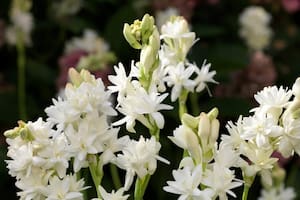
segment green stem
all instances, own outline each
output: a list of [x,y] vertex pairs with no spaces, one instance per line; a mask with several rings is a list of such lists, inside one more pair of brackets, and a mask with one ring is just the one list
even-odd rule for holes
[[121,188],[122,185],[120,179],[117,167],[115,165],[111,164],[110,165],[110,170],[112,177],[113,182],[115,189],[117,189]]
[[187,113],[187,110],[186,103],[188,95],[188,91],[185,89],[183,89],[179,97],[179,102],[178,100],[179,106],[179,116],[181,120],[182,115],[185,113]]
[[244,187],[243,191],[242,200],[247,200],[248,196],[249,190],[254,180],[256,175],[250,176],[246,176],[243,170]]
[[155,136],[157,142],[158,141],[159,141],[160,134],[160,130],[156,125],[156,124],[150,129],[149,130],[151,135],[154,136]]
[[193,93],[192,93],[190,97],[191,109],[193,115],[195,116],[199,114],[200,112],[198,101],[198,94],[199,93],[195,92]]
[[151,176],[152,175],[148,174],[143,178],[142,179],[138,178],[136,180],[134,196],[134,200],[143,200],[143,197],[149,182]]
[[98,198],[101,199],[101,194],[99,188],[99,184],[100,186],[103,176],[103,170],[102,166],[99,166],[99,163],[97,157],[93,155],[89,155],[89,160],[90,160],[89,164],[89,168],[94,184],[96,189],[97,195]]
[[248,194],[250,187],[246,185],[244,185],[243,195],[242,196],[242,200],[247,200]]
[[17,56],[18,76],[18,103],[19,113],[20,119],[25,120],[26,120],[27,116],[26,111],[26,95],[25,97],[26,91],[25,93],[26,88],[25,69],[26,58],[25,55],[25,48],[24,43],[21,32],[18,32],[17,42],[16,46],[17,50]]

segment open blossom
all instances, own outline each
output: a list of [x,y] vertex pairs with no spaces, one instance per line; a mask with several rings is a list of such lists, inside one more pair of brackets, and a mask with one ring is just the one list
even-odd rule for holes
[[261,91],[254,95],[255,100],[259,103],[260,106],[258,108],[254,109],[253,110],[257,111],[263,114],[265,113],[269,113],[276,119],[279,117],[282,112],[283,108],[287,106],[290,99],[292,95],[292,91],[287,89],[283,89],[283,87],[278,88],[275,86],[271,86],[273,87],[266,87]]
[[100,194],[101,192],[102,199],[97,198],[91,199],[94,200],[127,200],[129,196],[130,195],[123,195],[123,194],[125,191],[123,187],[119,189],[116,191],[113,190],[111,193],[106,192],[106,191],[100,184],[99,188]]
[[116,113],[111,106],[110,93],[106,91],[103,83],[100,79],[96,79],[92,75],[92,82],[83,82],[77,87],[70,84],[66,87],[65,92],[65,97],[60,99],[60,96],[57,100],[53,100],[54,105],[47,107],[49,108],[44,109],[48,116],[47,120],[57,126],[59,130],[63,130],[67,125],[76,122],[86,115],[93,115],[97,116],[106,115],[115,115]]
[[203,184],[207,186],[213,190],[215,196],[219,196],[219,200],[226,200],[228,199],[226,195],[226,193],[234,197],[236,197],[235,193],[231,190],[242,185],[242,181],[239,180],[235,178],[234,171],[222,166],[221,166],[217,163],[215,163],[212,169],[207,169],[204,176],[203,180]]
[[127,145],[122,151],[122,154],[118,154],[115,160],[115,164],[122,169],[126,170],[125,190],[129,189],[136,173],[139,178],[142,178],[148,174],[152,175],[155,171],[157,166],[157,160],[164,161],[162,162],[168,163],[168,161],[158,155],[158,153],[161,147],[160,143],[155,140],[154,136],[149,139],[145,139],[142,135],[139,140],[140,141],[131,140]]
[[190,167],[192,166],[186,166],[181,169],[175,170],[174,169],[172,173],[175,180],[173,181],[167,181],[168,186],[164,186],[163,189],[168,192],[180,195],[178,199],[181,200],[208,200],[212,199],[214,193],[213,193],[212,189],[208,188],[201,190],[199,188],[201,182],[202,182],[203,178],[202,165],[198,165],[193,168]]
[[84,187],[84,180],[82,179],[78,181],[76,180],[76,176],[74,175],[69,175],[60,180],[57,176],[55,176],[50,178],[48,187],[47,188],[46,196],[47,196],[46,200],[63,200],[61,199],[70,200],[83,200],[83,194],[80,192],[88,187]]
[[192,80],[190,80],[190,78],[194,72],[195,68],[192,66],[190,66],[186,68],[185,67],[183,62],[181,62],[176,65],[178,66],[168,66],[166,70],[168,71],[168,74],[164,79],[169,87],[172,86],[171,96],[171,100],[174,101],[180,96],[182,89],[186,89],[192,92],[195,86],[195,82]]
[[[163,110],[168,110],[172,108],[172,107],[161,102],[166,98],[168,94],[159,94],[155,85],[151,85],[148,92],[145,90],[138,81],[133,81],[129,82],[124,70],[123,71],[121,66],[115,69],[120,73],[115,76],[109,76],[116,86],[111,86],[110,89],[114,91],[118,91],[118,101],[117,110],[126,116],[113,124],[116,125],[120,125],[126,122],[126,129],[131,132],[135,132],[134,128],[135,124],[135,120],[137,120],[144,124],[147,128],[151,126],[152,121],[161,129],[164,125],[164,119],[163,115],[158,111]],[[145,117],[146,113],[151,117],[150,122]],[[122,79],[125,80],[122,84]],[[117,80],[119,76],[120,80]]]
[[281,184],[280,187],[276,188],[277,187],[271,188],[269,190],[263,189],[261,192],[261,196],[257,199],[260,200],[291,200],[295,199],[296,195],[294,189],[290,187],[284,188],[283,184],[282,186]]
[[201,68],[200,69],[196,66],[193,68],[197,69],[195,71],[197,75],[195,79],[196,87],[196,92],[200,92],[204,89],[207,88],[207,83],[211,82],[212,83],[218,83],[212,78],[216,75],[216,71],[209,71],[211,64],[210,63],[206,63],[206,61],[205,60]]
[[245,9],[240,16],[239,20],[241,25],[240,36],[246,40],[246,42],[250,49],[257,50],[262,50],[268,46],[270,42],[272,34],[272,31],[269,25],[271,18],[271,17],[262,7],[256,6],[252,6]]

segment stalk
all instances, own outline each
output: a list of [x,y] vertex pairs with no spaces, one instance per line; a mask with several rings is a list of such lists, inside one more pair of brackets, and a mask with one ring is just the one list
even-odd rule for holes
[[26,87],[25,66],[26,60],[25,53],[25,49],[24,42],[22,36],[22,34],[19,30],[18,34],[16,47],[17,49],[17,57],[18,77],[18,103],[19,115],[20,119],[24,120],[25,121],[27,117],[26,108],[26,91],[25,93]]

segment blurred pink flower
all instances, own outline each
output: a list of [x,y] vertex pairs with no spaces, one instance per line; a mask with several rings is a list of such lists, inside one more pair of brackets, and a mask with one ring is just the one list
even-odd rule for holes
[[89,54],[86,51],[82,50],[77,50],[65,55],[64,55],[61,57],[60,58],[58,62],[59,62],[59,75],[57,80],[56,83],[58,89],[64,87],[68,81],[68,72],[69,68],[73,67],[77,67],[76,66],[82,56],[85,56]]
[[300,0],[282,0],[282,4],[284,8],[287,12],[291,13],[298,12],[296,11],[300,10]]
[[272,155],[272,157],[277,158],[278,158],[278,161],[277,161],[279,165],[279,166],[283,168],[290,160],[291,162],[292,157],[286,158],[281,155],[282,154],[277,151],[274,151]]
[[230,82],[227,84],[221,84],[216,87],[214,93],[216,96],[223,97],[231,97],[236,96],[251,99],[253,99],[253,95],[258,91],[263,89],[264,87],[269,86],[275,84],[276,79],[277,77],[277,73],[274,66],[272,59],[268,56],[261,52],[256,52],[251,55],[250,61],[249,65],[245,68],[231,73]]
[[[66,84],[68,81],[68,74],[69,68],[73,67],[75,68],[79,62],[79,60],[83,57],[88,55],[88,52],[87,52],[83,50],[76,50],[64,55],[59,59],[59,76],[57,80],[56,81],[57,89],[64,88]],[[90,72],[94,75],[95,75],[96,78],[101,78],[104,84],[107,85],[109,84],[108,76],[111,72],[111,67],[106,67],[100,70],[92,71]]]

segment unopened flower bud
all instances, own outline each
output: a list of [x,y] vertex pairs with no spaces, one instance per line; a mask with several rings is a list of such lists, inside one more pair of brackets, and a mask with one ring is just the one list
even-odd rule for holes
[[200,138],[203,144],[204,145],[208,143],[208,139],[210,134],[210,121],[207,114],[205,113],[201,113],[200,116],[198,127],[198,135]]
[[69,74],[69,78],[71,83],[76,86],[79,86],[83,81],[82,77],[80,75],[74,68],[70,68],[68,74]]
[[216,119],[217,117],[219,112],[217,108],[214,108],[207,114],[210,120]]
[[211,123],[211,131],[209,139],[209,144],[213,146],[218,138],[219,136],[219,131],[220,125],[219,120],[215,119],[213,119]]
[[135,36],[132,32],[131,26],[129,24],[125,23],[123,30],[123,34],[128,43],[134,48],[137,49],[141,49],[142,47],[142,46],[139,42]]
[[151,34],[152,35],[154,24],[154,18],[148,14],[145,14],[142,20],[141,25],[141,34],[143,45],[145,42],[146,44],[149,38]]
[[187,113],[184,113],[181,119],[183,125],[184,124],[186,126],[191,128],[192,129],[196,129],[198,128],[199,118],[200,117],[194,117],[191,115]]

